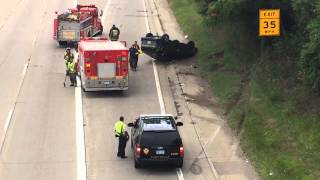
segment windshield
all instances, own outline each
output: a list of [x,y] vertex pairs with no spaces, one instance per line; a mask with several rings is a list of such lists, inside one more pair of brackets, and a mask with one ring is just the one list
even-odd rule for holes
[[142,122],[142,126],[144,131],[176,131],[176,128],[175,123],[173,118],[169,116],[160,116],[158,117],[143,117],[141,118]]

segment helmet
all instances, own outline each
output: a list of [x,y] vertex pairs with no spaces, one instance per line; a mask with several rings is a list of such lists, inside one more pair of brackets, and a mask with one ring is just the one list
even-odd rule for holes
[[71,50],[71,48],[69,47],[67,47],[66,50]]

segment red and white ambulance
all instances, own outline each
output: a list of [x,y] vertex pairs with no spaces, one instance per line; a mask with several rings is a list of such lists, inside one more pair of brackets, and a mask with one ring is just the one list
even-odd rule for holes
[[81,82],[82,87],[84,91],[92,91],[115,90],[128,90],[129,78],[128,55],[128,49],[126,46],[126,42],[115,41],[111,41],[101,37],[102,38],[86,38],[80,41],[78,45],[79,54],[78,63],[78,69],[80,74]]

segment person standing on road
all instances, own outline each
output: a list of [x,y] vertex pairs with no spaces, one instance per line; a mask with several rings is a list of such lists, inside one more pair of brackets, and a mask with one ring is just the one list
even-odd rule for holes
[[113,41],[117,41],[118,40],[120,35],[120,31],[119,28],[117,28],[114,24],[110,30],[109,35],[110,40]]
[[141,54],[141,51],[139,45],[138,46],[137,41],[134,41],[134,43],[130,48],[129,50],[130,56],[129,60],[131,69],[135,71],[136,71],[137,66],[138,62],[139,54]]
[[69,75],[71,84],[70,86],[77,86],[76,78],[77,72],[77,65],[75,61],[74,61],[72,57],[67,63],[67,74]]
[[71,53],[71,48],[69,47],[65,49],[67,50],[66,51],[64,55],[64,58],[66,66],[67,66],[69,61],[70,63],[74,58],[74,56],[72,52]]
[[118,151],[117,156],[123,158],[127,158],[127,156],[125,156],[125,152],[126,144],[129,138],[127,131],[125,130],[126,128],[126,126],[124,122],[124,118],[125,117],[121,116],[119,122],[118,120],[115,124],[115,135],[118,139],[119,137]]

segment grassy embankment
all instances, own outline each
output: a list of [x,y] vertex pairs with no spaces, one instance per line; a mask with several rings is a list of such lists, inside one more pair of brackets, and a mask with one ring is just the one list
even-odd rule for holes
[[256,168],[262,179],[270,179],[275,180],[286,179],[290,180],[299,179],[320,179],[320,129],[319,98],[306,90],[301,86],[292,85],[286,63],[282,63],[277,54],[271,51],[272,56],[266,57],[263,62],[259,62],[259,47],[247,43],[250,38],[257,35],[242,31],[241,24],[237,23],[232,25],[224,24],[213,29],[204,25],[204,18],[198,12],[197,4],[192,0],[169,0],[170,5],[173,10],[180,25],[184,32],[189,35],[190,39],[194,40],[199,50],[197,57],[201,71],[210,84],[215,95],[219,98],[220,102],[226,109],[229,119],[229,124],[241,138],[241,146]]

